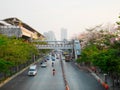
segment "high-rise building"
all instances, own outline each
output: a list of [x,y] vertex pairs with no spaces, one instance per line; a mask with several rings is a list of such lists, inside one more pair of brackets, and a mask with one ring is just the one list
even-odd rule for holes
[[63,40],[67,40],[67,29],[63,28],[61,30],[61,38],[62,42]]
[[[52,41],[56,41],[56,39],[55,35],[53,31],[47,31],[49,32],[45,32],[44,35],[45,36],[47,41]],[[51,43],[52,43],[53,42],[51,42]]]

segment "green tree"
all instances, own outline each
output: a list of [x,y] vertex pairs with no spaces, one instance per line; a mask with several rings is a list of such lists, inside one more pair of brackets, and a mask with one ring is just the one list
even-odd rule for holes
[[98,52],[99,54],[99,50],[96,45],[92,44],[91,44],[87,46],[83,49],[82,48],[81,58],[78,58],[77,62],[80,62],[78,63],[83,62],[84,62],[88,65],[90,65],[93,59],[94,59],[93,56],[97,54]]
[[[120,21],[115,22],[119,25],[120,25]],[[117,17],[120,19],[120,16]]]
[[[98,27],[96,31],[96,28],[95,28],[90,31],[89,32],[90,35],[92,35],[89,39],[86,45],[82,50],[82,52],[81,57],[76,61],[81,62],[89,62],[90,64],[100,68],[102,71],[107,72],[114,73],[118,73],[120,71],[119,67],[120,69],[120,62],[119,58],[120,59],[119,55],[120,51],[119,53],[120,50],[119,45],[120,47],[119,40],[116,44],[115,42],[114,39],[115,41],[114,37],[115,38],[119,35],[115,35],[111,33],[110,33],[106,30],[99,29],[98,31]],[[112,40],[113,38],[113,42]]]
[[0,55],[0,59],[3,59],[1,60],[0,60],[2,67],[6,67],[5,71],[6,70],[10,68],[7,68],[7,64],[11,64],[12,65],[17,66],[26,62],[29,60],[30,60],[31,56],[34,55],[38,54],[38,51],[36,47],[31,43],[23,42],[25,41],[21,39],[9,38],[5,36],[1,35],[0,36],[0,52],[1,50]]

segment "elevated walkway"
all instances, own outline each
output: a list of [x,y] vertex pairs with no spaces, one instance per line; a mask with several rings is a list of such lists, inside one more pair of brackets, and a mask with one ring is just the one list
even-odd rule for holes
[[39,42],[37,43],[42,42],[46,42],[47,44],[46,45],[36,44],[36,47],[39,49],[50,49],[63,50],[69,49],[72,50],[73,57],[74,55],[76,60],[81,54],[81,46],[79,40],[67,41],[45,41],[35,40],[31,41],[33,42]]

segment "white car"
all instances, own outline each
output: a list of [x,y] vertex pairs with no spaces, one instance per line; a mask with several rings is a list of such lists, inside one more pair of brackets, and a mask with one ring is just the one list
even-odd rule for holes
[[43,62],[45,63],[42,63],[41,66],[42,68],[46,68],[47,67],[47,63]]
[[37,66],[35,65],[31,65],[29,68],[28,75],[31,76],[35,76],[37,73]]

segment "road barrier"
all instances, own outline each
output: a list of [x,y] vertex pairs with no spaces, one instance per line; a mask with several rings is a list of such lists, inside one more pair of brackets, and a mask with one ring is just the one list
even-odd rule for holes
[[65,90],[70,90],[68,83],[66,79],[65,73],[64,70],[63,62],[61,58],[61,57],[60,55],[61,64],[62,72],[65,85]]
[[70,90],[68,85],[66,85],[66,89],[64,90]]

